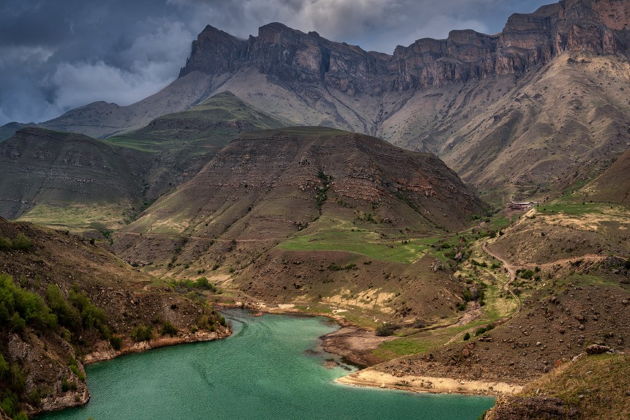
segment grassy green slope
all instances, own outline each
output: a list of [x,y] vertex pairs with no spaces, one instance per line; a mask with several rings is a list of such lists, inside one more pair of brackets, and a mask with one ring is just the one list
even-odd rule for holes
[[[154,120],[144,128],[124,135],[112,137],[105,140],[110,143],[135,149],[152,152],[157,152],[195,146],[207,147],[212,146],[223,146],[236,134],[250,130],[278,128],[285,124],[255,109],[242,101],[230,92],[223,92],[212,97],[186,111],[164,115]],[[201,148],[197,153],[204,153]]]

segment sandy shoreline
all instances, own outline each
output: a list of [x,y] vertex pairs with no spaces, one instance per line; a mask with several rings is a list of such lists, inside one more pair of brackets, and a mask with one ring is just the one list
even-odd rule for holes
[[336,382],[345,385],[386,389],[393,389],[424,393],[435,393],[481,395],[501,396],[502,395],[512,395],[521,391],[523,386],[501,382],[489,382],[473,380],[458,380],[453,378],[420,376],[404,376],[400,377],[391,375],[371,368],[367,368],[337,379]]
[[[524,387],[520,385],[505,382],[457,379],[445,377],[413,376],[409,375],[400,377],[376,370],[372,367],[365,367],[365,354],[356,347],[359,343],[378,346],[378,342],[387,340],[374,336],[374,340],[369,340],[364,334],[369,331],[357,326],[346,320],[342,316],[325,313],[305,313],[298,310],[291,304],[278,305],[275,307],[263,304],[255,304],[248,303],[231,306],[265,313],[301,316],[320,316],[328,318],[338,323],[341,328],[336,331],[320,337],[325,351],[338,356],[342,356],[344,361],[357,366],[361,369],[334,381],[340,384],[352,386],[402,390],[421,393],[433,393],[494,396],[511,395],[518,393]],[[344,336],[345,340],[331,340],[337,336]],[[354,339],[347,339],[354,335]]]

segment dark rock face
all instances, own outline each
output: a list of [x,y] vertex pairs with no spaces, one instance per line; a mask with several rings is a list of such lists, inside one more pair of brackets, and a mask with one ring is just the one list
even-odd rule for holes
[[445,40],[421,39],[406,47],[398,46],[392,55],[367,52],[356,46],[328,41],[315,32],[305,33],[287,27],[279,23],[271,23],[260,28],[257,36],[243,41],[208,25],[193,44],[191,57],[180,73],[180,78],[194,71],[215,75],[231,73],[247,67],[254,67],[274,81],[283,83],[316,84],[323,83],[347,94],[365,93],[374,95],[393,90],[406,90],[484,78],[492,75],[518,74],[546,63],[564,51],[585,51],[597,54],[627,54],[630,43],[630,6],[627,2],[615,0],[566,0],[559,3],[543,7],[531,14],[515,14],[510,17],[503,31],[496,35],[486,35],[470,30],[453,30]]

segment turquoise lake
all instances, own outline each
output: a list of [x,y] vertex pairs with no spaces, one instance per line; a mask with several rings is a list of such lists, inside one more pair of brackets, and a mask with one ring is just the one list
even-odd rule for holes
[[493,398],[470,396],[420,394],[345,386],[334,383],[334,379],[349,373],[345,368],[326,368],[323,364],[329,354],[316,352],[320,336],[335,330],[336,326],[326,319],[277,315],[254,317],[247,312],[234,310],[224,313],[233,326],[234,335],[225,340],[176,346],[123,357],[89,366],[87,372],[92,398],[86,406],[37,417],[41,419],[103,420],[140,419],[369,419],[476,419],[495,403]]

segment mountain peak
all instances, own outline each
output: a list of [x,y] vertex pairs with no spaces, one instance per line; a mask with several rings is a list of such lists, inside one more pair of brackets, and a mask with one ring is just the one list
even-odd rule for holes
[[[627,29],[630,13],[630,3],[613,0],[566,0],[553,5],[545,6],[530,14],[514,14],[510,16],[503,31],[495,35],[489,35],[470,30],[452,30],[446,40],[422,39],[407,47],[397,47],[393,55],[368,53],[360,48],[324,39],[314,32],[307,34],[278,22],[273,22],[259,27],[258,36],[252,36],[246,41],[238,39],[216,28],[208,26],[193,44],[192,54],[181,76],[195,70],[212,75],[226,74],[246,68],[254,68],[273,79],[289,82],[306,81],[314,82],[323,81],[344,92],[355,93],[397,89],[409,90],[501,74],[519,74],[545,63],[565,51],[585,51],[597,54],[627,54],[629,45]],[[590,26],[582,28],[579,23],[589,22]]]

